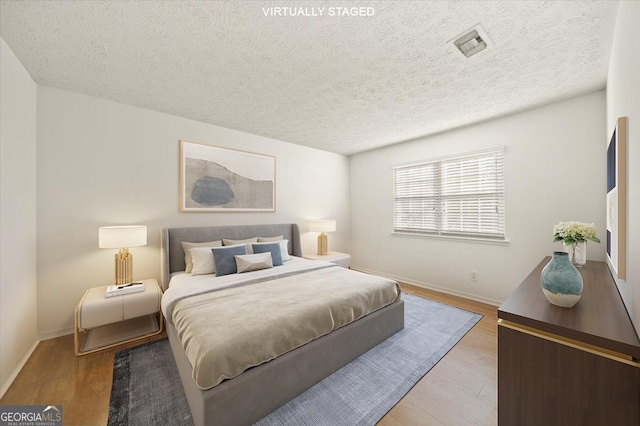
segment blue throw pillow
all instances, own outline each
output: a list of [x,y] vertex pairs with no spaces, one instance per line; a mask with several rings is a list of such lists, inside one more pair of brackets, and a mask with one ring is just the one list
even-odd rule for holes
[[252,244],[253,253],[262,253],[271,252],[272,261],[274,266],[279,266],[283,265],[282,255],[281,251],[281,247],[279,242],[272,243],[264,243]]
[[211,249],[213,253],[216,270],[216,276],[220,276],[237,273],[237,269],[235,257],[237,255],[247,255],[247,247],[244,243],[240,245],[220,247],[215,247]]

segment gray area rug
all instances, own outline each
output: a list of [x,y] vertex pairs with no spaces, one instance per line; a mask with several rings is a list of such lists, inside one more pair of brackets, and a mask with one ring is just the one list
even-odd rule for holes
[[[481,315],[415,296],[403,293],[405,304],[405,328],[258,422],[258,426],[279,425],[375,425],[471,328],[481,319]],[[108,425],[193,425],[191,416],[167,339],[117,352],[115,359]]]

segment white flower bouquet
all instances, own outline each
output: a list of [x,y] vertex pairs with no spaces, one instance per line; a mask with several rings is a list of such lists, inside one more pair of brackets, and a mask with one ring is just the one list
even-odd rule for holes
[[572,221],[570,222],[561,222],[554,226],[553,230],[554,234],[554,242],[560,241],[569,246],[589,240],[600,243],[600,240],[597,236],[597,227],[592,223],[585,223]]

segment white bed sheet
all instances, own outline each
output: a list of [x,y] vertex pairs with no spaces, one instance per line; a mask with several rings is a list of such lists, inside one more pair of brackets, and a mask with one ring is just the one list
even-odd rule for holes
[[[218,277],[214,274],[194,275],[182,271],[172,273],[169,284],[169,288],[180,286],[187,285],[205,280],[211,280],[211,285],[221,285],[238,275],[236,274],[232,274]],[[310,260],[295,256],[291,256],[291,259],[283,263],[283,265],[272,268],[244,273],[241,275],[249,277],[257,277],[271,275],[275,269],[278,272],[287,272],[299,269],[303,265],[307,265],[311,262],[319,262],[328,263],[320,260]]]

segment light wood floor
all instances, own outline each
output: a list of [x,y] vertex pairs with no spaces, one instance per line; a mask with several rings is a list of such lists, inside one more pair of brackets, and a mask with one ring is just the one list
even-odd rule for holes
[[[497,362],[496,307],[408,285],[401,285],[405,291],[485,315],[482,320],[378,423],[384,426],[411,425],[495,425],[497,421]],[[63,405],[64,425],[105,425],[107,422],[115,352],[126,347],[165,337],[163,334],[131,344],[76,358],[73,352],[73,335],[66,336],[41,342],[0,402],[4,405]]]
[[488,426],[497,424],[497,307],[413,286],[402,284],[402,289],[410,293],[484,315],[482,319],[459,341],[455,347],[432,368],[414,387],[378,424],[382,426],[413,425],[425,425]]

